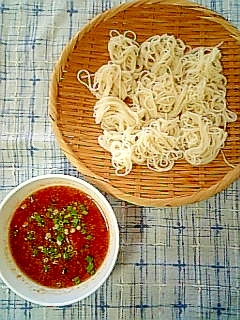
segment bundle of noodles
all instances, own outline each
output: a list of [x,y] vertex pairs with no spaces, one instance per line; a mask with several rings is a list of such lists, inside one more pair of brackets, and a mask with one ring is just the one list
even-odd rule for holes
[[101,126],[103,133],[98,139],[99,144],[111,154],[113,166],[117,175],[126,175],[130,173],[134,164],[145,165],[150,169],[158,172],[171,170],[176,160],[184,159],[194,166],[207,164],[214,160],[223,146],[227,137],[226,125],[237,119],[237,115],[227,108],[226,95],[226,87],[227,81],[222,73],[221,52],[218,45],[207,48],[203,47],[195,48],[185,45],[182,40],[166,34],[152,36],[141,44],[137,42],[135,33],[129,30],[122,34],[115,30],[111,30],[108,44],[109,62],[101,67],[92,75],[86,70],[79,70],[78,75],[78,80],[87,87],[98,100],[95,105],[93,115],[97,124]]

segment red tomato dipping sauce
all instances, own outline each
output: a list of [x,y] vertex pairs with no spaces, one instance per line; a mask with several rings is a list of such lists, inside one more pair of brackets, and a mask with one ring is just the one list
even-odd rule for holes
[[67,186],[51,186],[40,190],[34,193],[23,201],[14,214],[10,224],[9,235],[9,240],[11,252],[19,268],[29,277],[36,282],[44,286],[55,288],[64,288],[79,284],[92,276],[101,265],[107,253],[109,242],[109,234],[108,227],[104,218],[98,207],[88,195],[74,188]]

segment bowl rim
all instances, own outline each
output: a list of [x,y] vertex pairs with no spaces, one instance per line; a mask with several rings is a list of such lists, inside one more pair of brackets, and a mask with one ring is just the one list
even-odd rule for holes
[[[16,270],[10,273],[16,273],[16,279],[18,270],[27,282],[26,287],[31,283],[42,288],[50,294],[56,295],[58,293],[64,293],[60,298],[63,296],[65,301],[57,301],[55,300],[51,302],[45,300],[41,300],[41,289],[37,295],[38,298],[34,298],[25,294],[23,288],[19,286],[16,288],[11,282],[2,269],[2,263],[0,266],[0,278],[7,287],[20,297],[30,302],[44,306],[63,306],[70,305],[76,302],[80,301],[94,293],[99,287],[101,287],[110,275],[114,268],[116,263],[119,251],[119,232],[118,221],[111,205],[104,195],[93,185],[80,178],[65,174],[52,173],[48,174],[45,174],[30,178],[20,183],[10,191],[8,193],[3,199],[0,204],[0,216],[5,205],[22,189],[32,184],[39,183],[32,193],[51,185],[63,185],[65,180],[67,183],[73,182],[72,187],[78,188],[83,192],[89,191],[91,197],[100,208],[108,224],[111,239],[109,240],[113,243],[109,243],[108,252],[102,264],[94,276],[91,277],[79,285],[66,288],[61,288],[59,289],[46,287],[38,284],[23,273],[15,262]],[[15,211],[9,210],[7,217],[10,222]],[[7,255],[9,255],[12,261],[14,261],[9,249],[8,244],[6,244],[7,250]],[[76,291],[75,297],[70,296],[69,300],[65,298],[71,292]],[[84,294],[78,292],[81,287],[85,288]],[[49,182],[44,186],[39,184],[45,180]],[[4,242],[4,236],[0,236],[0,243]],[[7,240],[9,236],[8,233],[9,228],[6,228],[7,234],[5,233]],[[89,290],[85,289],[87,284],[90,284]],[[59,179],[58,183],[54,183],[54,179]],[[23,201],[26,196],[22,196],[20,202]],[[15,209],[19,206],[19,201],[14,207]],[[94,194],[94,199],[91,195]],[[107,265],[104,264],[108,261]],[[107,210],[107,215],[105,214]]]

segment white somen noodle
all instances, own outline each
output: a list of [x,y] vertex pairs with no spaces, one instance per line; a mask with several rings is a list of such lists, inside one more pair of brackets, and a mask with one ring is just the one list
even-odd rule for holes
[[77,77],[79,81],[87,87],[97,99],[93,114],[96,123],[100,125],[103,132],[98,138],[99,145],[111,153],[113,167],[117,175],[126,175],[130,173],[134,164],[145,165],[151,170],[162,171],[171,170],[178,159],[184,159],[193,166],[204,165],[214,160],[224,145],[227,135],[226,127],[228,122],[236,121],[237,115],[227,108],[226,95],[226,87],[227,81],[222,71],[220,46],[191,48],[172,35],[154,35],[142,43],[137,42],[135,33],[129,30],[122,34],[115,30],[111,30],[108,44],[109,62],[101,67],[92,75],[86,70],[79,70]]

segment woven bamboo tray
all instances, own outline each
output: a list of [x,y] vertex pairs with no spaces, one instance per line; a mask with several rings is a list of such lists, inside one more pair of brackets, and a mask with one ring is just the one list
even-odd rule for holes
[[[78,32],[64,49],[53,71],[52,79],[50,87],[50,96],[49,113],[58,143],[70,161],[90,182],[95,184],[98,188],[120,199],[142,206],[178,206],[203,200],[221,191],[240,176],[240,72],[240,32],[223,18],[215,13],[194,3],[178,0],[140,0],[126,3],[104,12],[93,19]],[[226,164],[221,153],[211,164],[194,168],[183,160],[176,163],[172,170],[164,173],[156,173],[142,166],[135,166],[131,173],[124,177],[116,176],[112,167],[110,154],[104,150],[98,145],[97,138],[101,132],[100,127],[95,124],[93,116],[93,107],[96,101],[95,97],[82,85],[77,81],[76,72],[81,69],[86,69],[93,73],[103,64],[108,61],[107,43],[109,39],[109,33],[110,29],[117,29],[121,32],[131,30],[135,32],[140,43],[150,36],[156,34],[168,33],[180,38],[186,43],[194,47],[199,46],[213,46],[223,41],[221,48],[224,73],[228,80],[227,91],[228,108],[238,113],[238,120],[228,125],[228,137],[223,151],[228,161],[236,167],[231,167]]]

